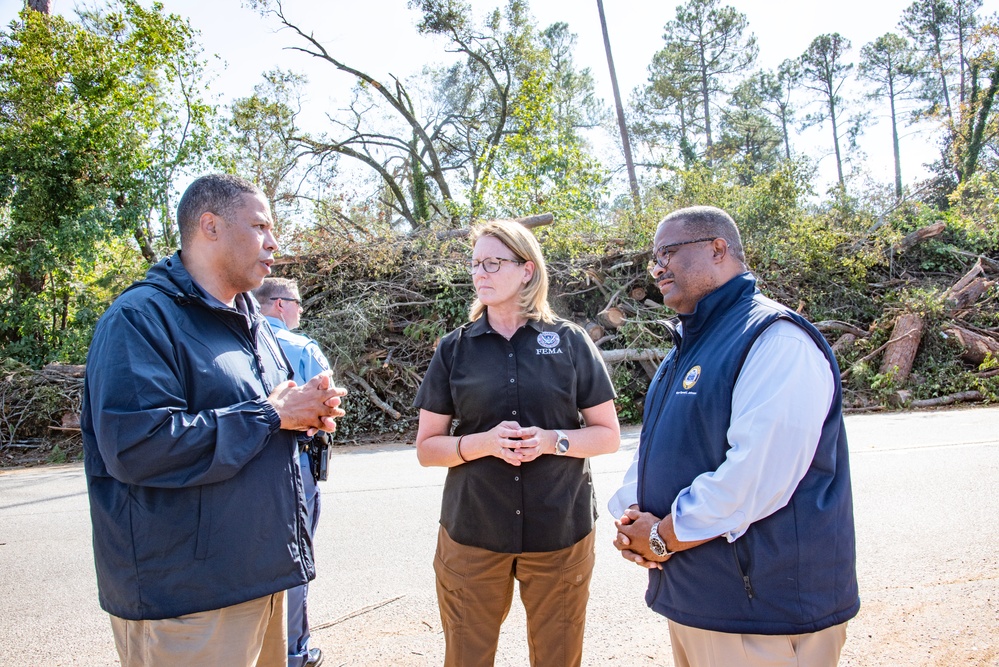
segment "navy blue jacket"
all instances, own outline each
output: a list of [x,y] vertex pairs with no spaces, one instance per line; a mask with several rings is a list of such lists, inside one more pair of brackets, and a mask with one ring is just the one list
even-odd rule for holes
[[661,517],[670,514],[673,499],[699,475],[717,469],[725,460],[734,386],[752,344],[767,327],[784,318],[806,330],[829,361],[835,386],[832,404],[823,424],[817,451],[809,468],[786,506],[754,524],[732,544],[721,537],[671,557],[661,570],[651,569],[646,601],[652,609],[683,625],[721,632],[757,634],[797,634],[817,631],[849,620],[860,610],[855,567],[855,538],[847,442],[842,416],[842,396],[838,367],[831,349],[818,331],[798,314],[759,294],[751,274],[745,272],[702,299],[693,314],[682,316],[683,337],[663,362],[646,398],[639,463],[638,494],[640,508]]
[[296,461],[296,433],[280,429],[280,416],[265,399],[276,385],[290,378],[290,366],[250,294],[236,296],[245,302],[251,318],[205,298],[176,255],[151,267],[145,280],[135,284],[119,297],[98,322],[88,356],[81,422],[92,522],[99,595],[102,608],[118,617],[135,620],[168,618],[232,605],[300,585],[314,577],[302,482]]

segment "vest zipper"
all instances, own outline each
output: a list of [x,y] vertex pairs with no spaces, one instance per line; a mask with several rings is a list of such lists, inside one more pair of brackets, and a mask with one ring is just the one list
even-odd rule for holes
[[732,543],[732,551],[734,559],[735,560],[738,572],[743,582],[744,589],[749,600],[754,599],[755,593],[749,576],[744,571],[740,562],[735,543]]
[[[661,381],[665,380],[663,397],[660,402],[659,409],[656,410],[655,418],[648,433],[654,433],[662,412],[661,407],[668,398],[668,392],[676,375],[676,370],[679,366],[678,362],[681,354],[682,339],[671,326],[667,328],[673,339],[675,350],[674,361],[669,371],[668,377],[665,377],[665,369],[657,374],[657,378]],[[644,489],[646,485],[647,467],[642,464],[642,488]],[[640,505],[641,507],[641,498],[639,498]]]

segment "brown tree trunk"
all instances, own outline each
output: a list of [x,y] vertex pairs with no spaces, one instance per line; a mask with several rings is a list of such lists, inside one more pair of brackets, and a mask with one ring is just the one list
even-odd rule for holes
[[902,315],[897,319],[891,335],[890,343],[887,345],[880,371],[881,375],[894,372],[896,383],[900,385],[906,381],[912,368],[913,362],[919,347],[924,324],[922,318],[918,315],[909,313]]
[[904,252],[924,240],[938,235],[944,232],[947,225],[943,222],[939,222],[919,229],[909,234],[900,241],[895,247],[896,252]]
[[51,14],[51,8],[52,0],[27,0],[27,6],[31,9],[46,14]]
[[962,359],[977,366],[981,364],[990,353],[993,357],[999,357],[999,342],[993,338],[956,326],[944,330],[944,334],[955,338],[963,348]]
[[945,301],[951,308],[956,310],[964,308],[978,300],[991,284],[983,277],[984,271],[981,258],[980,257],[973,267],[957,282],[949,289],[945,296]]

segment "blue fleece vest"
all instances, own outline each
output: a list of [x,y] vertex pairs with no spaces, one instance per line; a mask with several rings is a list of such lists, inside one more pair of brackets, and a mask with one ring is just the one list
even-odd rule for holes
[[726,457],[733,388],[750,348],[762,331],[782,318],[803,328],[827,357],[834,374],[835,391],[812,464],[785,507],[750,526],[747,532],[731,544],[722,537],[671,557],[662,570],[652,569],[645,602],[655,611],[683,625],[723,632],[758,634],[797,634],[818,631],[855,617],[860,605],[855,567],[855,539],[847,442],[842,416],[842,395],[837,364],[829,345],[812,325],[789,309],[759,294],[753,275],[744,272],[701,300],[692,315],[682,316],[683,335],[661,366],[646,397],[640,447],[638,496],[641,509],[662,517],[669,514],[674,498],[700,474],[717,469]]

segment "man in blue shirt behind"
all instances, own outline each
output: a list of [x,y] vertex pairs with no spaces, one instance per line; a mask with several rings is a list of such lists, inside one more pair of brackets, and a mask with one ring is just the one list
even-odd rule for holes
[[[254,294],[260,305],[260,311],[267,319],[294,372],[294,383],[304,385],[308,380],[330,368],[328,361],[316,342],[309,337],[291,332],[299,326],[303,309],[299,290],[295,280],[281,278],[267,278]],[[308,583],[287,591],[288,620],[288,667],[317,667],[323,663],[323,652],[318,648],[309,648],[310,635],[307,608]],[[320,513],[320,495],[314,470],[312,457],[320,455],[312,440],[300,437],[300,463],[305,490],[310,538],[314,536]]]

